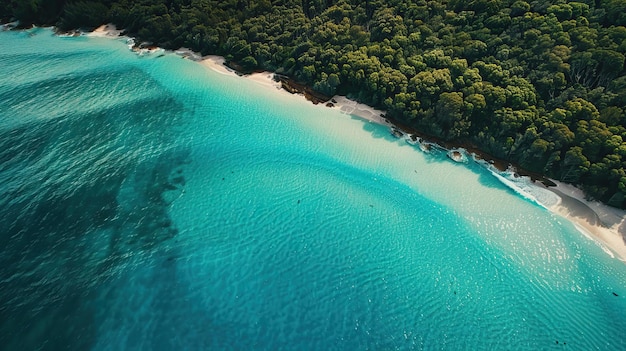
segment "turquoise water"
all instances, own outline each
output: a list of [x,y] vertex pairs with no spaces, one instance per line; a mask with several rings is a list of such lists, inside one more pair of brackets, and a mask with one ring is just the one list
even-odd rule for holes
[[129,51],[123,40],[54,37],[46,28],[28,32],[0,32],[0,233],[3,239],[0,254],[0,345],[7,350],[390,350],[542,350],[547,349],[626,350],[626,265],[610,256],[565,221],[514,192],[478,165],[453,164],[442,154],[424,154],[388,133],[388,129],[274,90],[244,78],[223,75],[172,54],[139,56]]

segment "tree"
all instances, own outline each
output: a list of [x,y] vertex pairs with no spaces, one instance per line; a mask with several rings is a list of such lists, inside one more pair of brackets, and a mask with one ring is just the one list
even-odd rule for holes
[[530,6],[526,1],[518,0],[511,5],[511,16],[520,16],[524,14],[529,11],[530,11]]
[[108,15],[109,11],[107,7],[100,3],[92,1],[80,1],[82,2],[69,3],[64,7],[59,24],[61,28],[69,30],[74,28],[83,27],[90,30],[104,23],[108,22]]
[[582,151],[582,147],[577,146],[572,147],[566,152],[564,161],[563,162],[563,170],[560,179],[566,182],[579,182],[581,175],[582,175],[589,171],[590,163]]
[[469,119],[463,114],[464,103],[462,93],[458,92],[443,92],[440,96],[436,106],[436,118],[442,130],[442,136],[448,139],[455,139],[466,135],[470,125]]
[[407,35],[407,31],[401,16],[395,15],[390,8],[381,8],[375,12],[372,19],[371,34],[372,40],[377,41],[381,41],[385,39],[390,39],[397,35]]

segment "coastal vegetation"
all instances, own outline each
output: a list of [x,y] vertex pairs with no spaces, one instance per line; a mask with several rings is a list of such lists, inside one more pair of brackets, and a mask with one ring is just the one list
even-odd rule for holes
[[440,140],[474,146],[491,155],[514,163],[527,170],[581,186],[589,197],[626,209],[626,73],[624,69],[626,49],[626,0],[537,1],[511,0],[167,0],[2,0],[0,10],[6,21],[18,18],[23,26],[34,23],[55,25],[63,29],[92,28],[111,21],[144,41],[172,49],[187,47],[204,54],[219,54],[246,70],[265,69],[286,75],[324,95],[342,94],[387,111],[390,119]]

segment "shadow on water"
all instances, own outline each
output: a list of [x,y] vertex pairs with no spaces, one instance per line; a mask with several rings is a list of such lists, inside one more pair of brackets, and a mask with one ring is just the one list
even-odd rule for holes
[[181,169],[189,160],[189,150],[173,147],[176,125],[180,123],[182,106],[157,86],[155,96],[111,106],[107,109],[82,115],[69,115],[52,120],[43,118],[0,131],[0,193],[6,194],[0,200],[0,232],[4,243],[0,251],[0,315],[0,343],[3,350],[83,350],[91,348],[96,338],[97,326],[94,315],[95,311],[107,307],[94,305],[99,288],[116,278],[129,255],[146,255],[178,234],[168,215],[168,207],[184,189],[185,180]]
[[619,234],[620,233],[625,244],[626,244],[626,221],[624,221],[619,225],[618,230]]
[[391,141],[397,139],[391,135],[388,127],[367,121],[359,117],[351,116],[352,119],[358,120],[364,123],[363,128],[366,131],[371,134],[372,137],[379,139],[385,139]]
[[[487,187],[505,190],[517,196],[520,195],[509,187],[505,185],[494,176],[489,170],[475,162],[468,155],[469,161],[465,163],[457,163],[457,167],[463,167],[478,175],[478,180],[481,185]],[[367,121],[359,116],[351,115],[352,119],[358,120],[364,122],[363,130],[367,131],[371,136],[378,139],[383,139],[395,143],[402,143],[406,147],[411,147],[417,152],[424,153],[418,145],[412,145],[404,140],[399,140],[393,133],[390,127]],[[446,149],[435,147],[431,147],[431,150],[426,153],[425,161],[430,164],[446,162],[455,163],[446,156]],[[626,242],[626,229],[624,229],[624,239]]]
[[[369,133],[373,137],[377,139],[383,139],[393,143],[398,143],[404,147],[410,147],[415,149],[415,152],[424,152],[419,150],[419,146],[409,144],[405,141],[400,139],[394,135],[390,127],[369,121],[361,117],[353,115],[350,115],[352,119],[359,121],[363,123],[363,130]],[[427,153],[426,162],[433,163],[448,162],[449,160],[445,158],[445,154],[442,150],[434,149]]]

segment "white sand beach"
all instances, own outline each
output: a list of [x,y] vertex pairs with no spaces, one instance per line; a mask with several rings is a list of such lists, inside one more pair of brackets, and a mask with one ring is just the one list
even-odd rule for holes
[[[626,211],[616,209],[598,202],[586,201],[583,192],[574,186],[555,181],[556,186],[547,188],[558,196],[560,200],[557,204],[549,207],[550,211],[569,220],[586,236],[595,241],[610,255],[626,262]],[[343,113],[356,116],[368,121],[390,127],[394,126],[384,117],[385,112],[347,98],[343,96],[334,96],[331,101],[334,108],[338,108]],[[281,83],[275,81],[271,72],[253,73],[245,78],[268,87],[276,88],[277,92],[293,95],[281,88]],[[219,73],[233,75],[237,75],[234,71],[224,66],[224,58],[219,56],[205,56],[201,62],[205,66]],[[537,187],[544,187],[538,183]]]
[[264,71],[266,72],[253,73],[245,77],[246,78],[269,88],[273,88],[277,90],[289,94],[288,92],[281,88],[281,83],[273,79],[274,74],[271,72]]
[[557,186],[547,188],[560,197],[560,202],[549,208],[552,212],[560,215],[569,220],[582,232],[587,236],[603,245],[603,248],[610,250],[616,257],[625,262],[626,262],[626,243],[624,239],[626,236],[626,211],[611,207],[596,201],[590,201],[586,200],[582,191],[575,186],[552,180]]
[[88,36],[97,37],[111,37],[111,38],[120,36],[122,32],[122,30],[118,30],[114,24],[105,24],[97,28],[93,31],[89,33],[87,33]]
[[334,108],[339,108],[342,113],[348,114],[357,116],[372,122],[387,126],[391,126],[391,124],[384,116],[386,112],[379,110],[375,109],[365,104],[359,103],[344,96],[340,96],[336,95],[333,99]]
[[[384,116],[385,112],[347,98],[344,96],[336,95],[331,99],[332,107],[330,107],[339,109],[342,113],[359,117],[365,120],[387,126],[393,126]],[[245,78],[265,86],[274,88],[283,93],[290,95],[294,95],[281,88],[281,83],[274,80],[273,78],[274,74],[266,71],[266,72],[255,73],[245,76]],[[215,57],[207,58],[206,66],[222,73],[224,68],[219,67],[220,63],[223,67],[223,58],[217,56]],[[304,98],[304,94],[296,94],[300,95]],[[201,61],[204,65],[205,60]]]
[[203,56],[199,62],[203,65],[211,69],[216,72],[227,75],[231,75],[235,76],[237,75],[235,71],[225,66],[225,58],[220,56],[212,55]]

